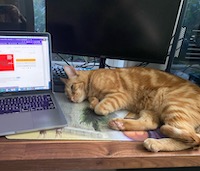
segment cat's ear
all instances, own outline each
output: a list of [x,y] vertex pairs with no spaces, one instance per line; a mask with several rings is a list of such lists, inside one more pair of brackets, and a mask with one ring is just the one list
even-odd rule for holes
[[72,78],[79,76],[78,75],[76,70],[74,70],[76,69],[71,66],[64,66],[64,70],[66,73],[69,79]]

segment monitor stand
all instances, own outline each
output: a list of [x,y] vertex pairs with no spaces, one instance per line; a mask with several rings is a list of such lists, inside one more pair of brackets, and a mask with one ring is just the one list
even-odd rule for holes
[[105,68],[105,67],[106,63],[105,65],[106,58],[100,57],[99,69],[100,68]]

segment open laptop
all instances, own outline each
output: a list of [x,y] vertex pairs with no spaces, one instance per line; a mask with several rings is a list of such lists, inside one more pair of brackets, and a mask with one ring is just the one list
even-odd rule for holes
[[51,41],[49,33],[11,32],[0,32],[0,136],[32,131],[48,129],[62,127],[66,126],[67,122],[54,96],[52,89],[51,62]]

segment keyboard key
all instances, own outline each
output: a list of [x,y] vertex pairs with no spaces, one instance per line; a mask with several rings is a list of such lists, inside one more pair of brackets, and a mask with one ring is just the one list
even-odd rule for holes
[[34,111],[39,110],[43,110],[54,109],[55,107],[52,100],[50,95],[36,95],[32,96],[25,96],[10,98],[0,99],[0,114],[16,113],[23,112]]

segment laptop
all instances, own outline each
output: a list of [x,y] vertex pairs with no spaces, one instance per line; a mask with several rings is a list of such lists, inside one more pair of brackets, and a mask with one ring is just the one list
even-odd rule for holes
[[0,136],[9,135],[19,133],[41,130],[57,128],[63,127],[67,125],[67,121],[58,104],[53,91],[52,86],[51,63],[51,41],[49,33],[23,32],[7,32],[1,31],[0,34]]

